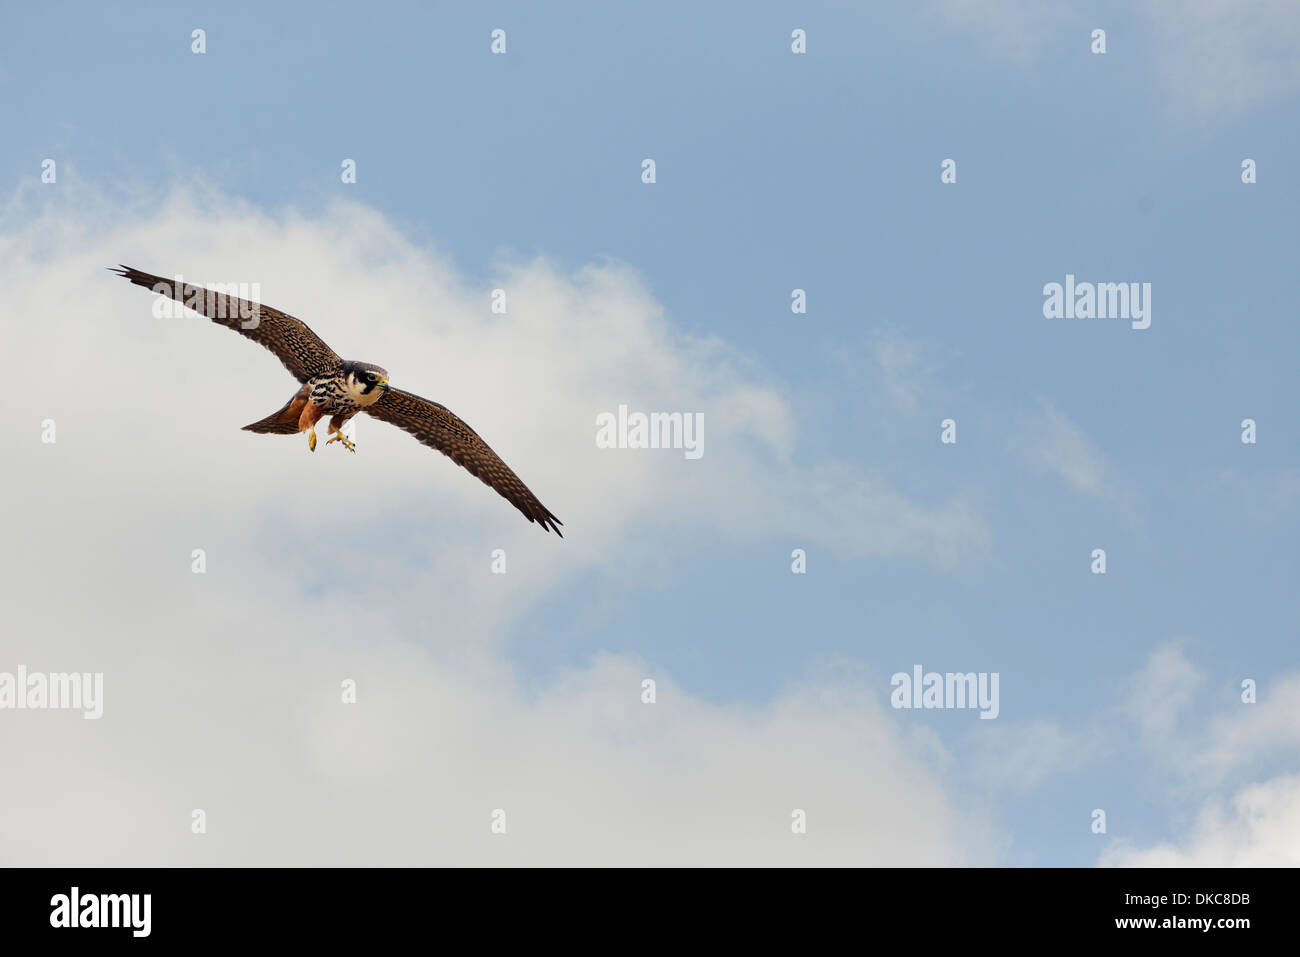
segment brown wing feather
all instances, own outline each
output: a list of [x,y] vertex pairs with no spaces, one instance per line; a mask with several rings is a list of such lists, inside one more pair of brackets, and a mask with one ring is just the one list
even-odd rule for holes
[[176,300],[211,318],[213,322],[231,329],[263,346],[275,354],[289,371],[301,382],[336,369],[343,361],[306,324],[274,308],[186,283],[180,283],[124,266],[110,270],[135,284]]
[[420,442],[441,452],[492,488],[513,505],[531,522],[535,522],[563,537],[558,527],[562,523],[549,511],[490,447],[462,420],[444,406],[402,390],[390,389],[377,402],[363,410],[376,418],[395,425],[416,437]]

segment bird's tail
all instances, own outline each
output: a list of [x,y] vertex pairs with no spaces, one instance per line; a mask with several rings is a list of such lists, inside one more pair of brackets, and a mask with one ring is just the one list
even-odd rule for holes
[[285,434],[295,434],[301,431],[299,425],[301,414],[307,402],[306,387],[294,395],[285,406],[268,417],[243,427],[244,430],[256,433]]

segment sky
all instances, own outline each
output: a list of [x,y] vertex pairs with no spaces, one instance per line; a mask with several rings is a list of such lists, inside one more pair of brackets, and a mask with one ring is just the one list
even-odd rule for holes
[[[7,387],[0,392],[7,533],[0,554],[0,755],[7,781],[0,864],[238,864],[1122,866],[1300,864],[1300,458],[1297,454],[1300,8],[1290,2],[930,3],[394,4],[145,4],[127,19],[97,4],[14,7],[0,32],[0,273]],[[271,355],[193,315],[158,318],[150,295],[103,270],[120,263],[192,281],[256,284],[262,301],[303,319],[343,356],[384,365],[396,385],[444,403],[472,425],[564,523],[564,539],[545,534],[454,464],[374,418],[357,418],[357,454],[239,430],[283,405],[295,385]],[[703,451],[599,447],[598,417],[619,409],[703,416]],[[3,706],[5,673],[102,674],[102,713]],[[898,708],[897,680],[927,672],[997,676],[997,708]],[[1150,319],[1047,317],[1050,283],[1136,283]]]

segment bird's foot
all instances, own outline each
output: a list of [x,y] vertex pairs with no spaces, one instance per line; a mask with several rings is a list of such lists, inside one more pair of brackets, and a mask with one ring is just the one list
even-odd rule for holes
[[343,446],[355,454],[356,449],[355,444],[345,435],[340,431],[334,434],[334,436],[327,440],[327,445],[337,441],[342,443]]
[[314,452],[317,442],[317,436],[314,430],[308,432],[308,438],[309,450]]

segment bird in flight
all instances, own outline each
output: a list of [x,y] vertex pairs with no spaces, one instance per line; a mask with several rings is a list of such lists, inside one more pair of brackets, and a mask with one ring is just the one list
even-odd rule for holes
[[315,424],[327,414],[331,415],[327,445],[337,441],[355,453],[355,444],[340,431],[346,422],[360,411],[405,430],[426,445],[440,451],[508,500],[529,520],[562,537],[560,520],[550,512],[478,434],[445,406],[390,386],[386,369],[354,360],[343,360],[303,322],[276,309],[202,287],[153,275],[128,267],[109,270],[155,293],[169,297],[272,351],[301,385],[281,410],[243,428],[254,433],[295,434],[307,431],[310,451],[317,447]]

